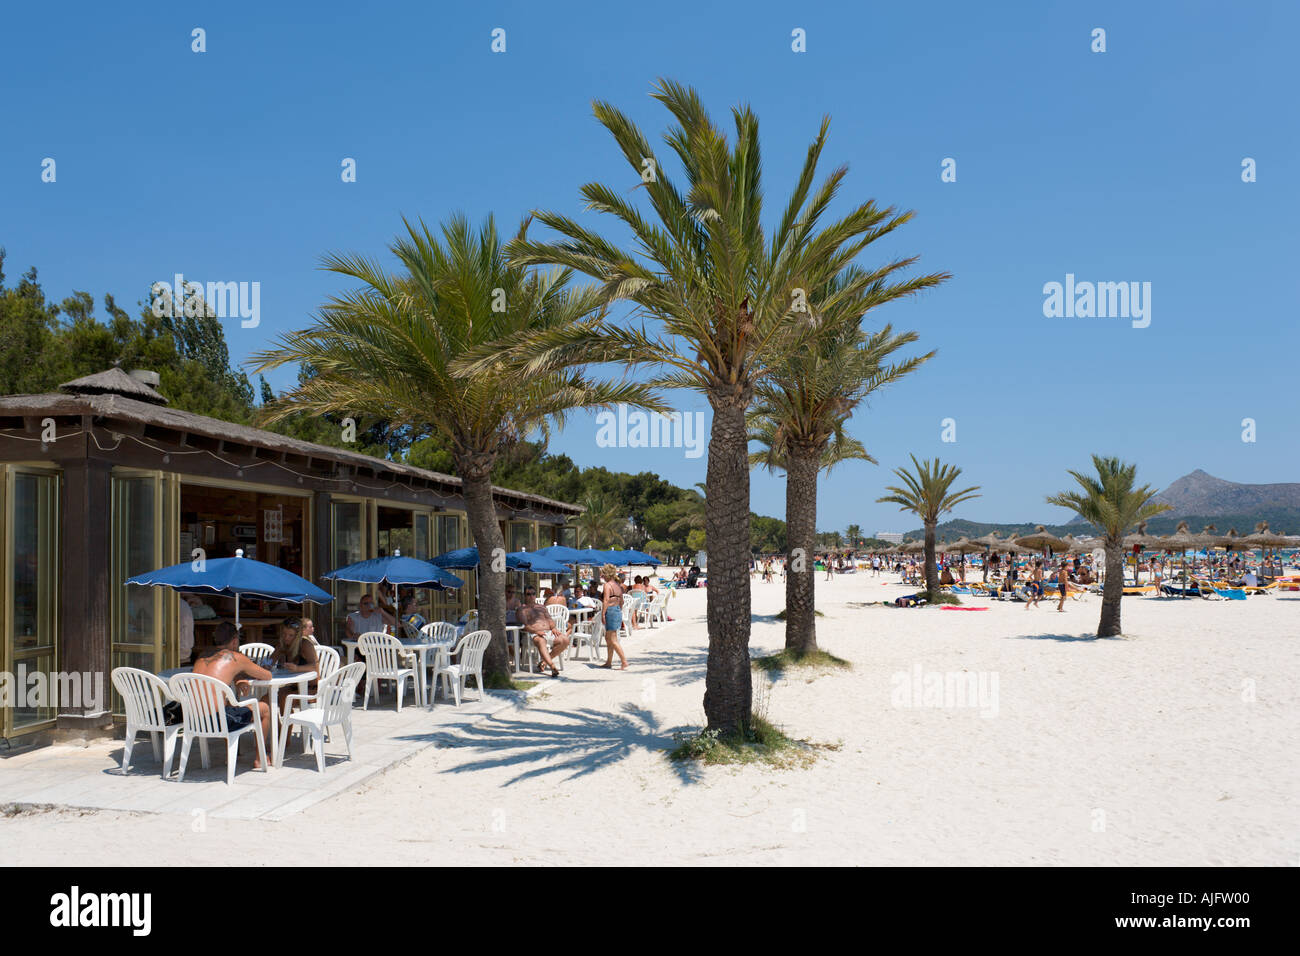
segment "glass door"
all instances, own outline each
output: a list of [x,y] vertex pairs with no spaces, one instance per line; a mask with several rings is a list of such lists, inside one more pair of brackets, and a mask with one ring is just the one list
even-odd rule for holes
[[[0,509],[5,529],[2,566],[4,571],[0,592],[4,599],[3,641],[0,652],[4,672],[13,676],[9,687],[12,697],[0,713],[0,729],[5,737],[33,729],[55,719],[57,702],[53,699],[56,667],[57,602],[59,565],[58,474],[4,468]],[[44,675],[45,693],[32,693],[42,681],[33,675]]]
[[[120,472],[112,476],[112,534],[110,570],[111,622],[111,667],[128,666],[156,673],[169,662],[164,656],[164,623],[169,591],[163,588],[121,585],[129,577],[167,566],[167,555],[164,549],[164,523],[165,486],[161,474]],[[113,700],[114,713],[121,713],[121,702],[114,691]]]
[[[358,500],[333,500],[331,504],[330,543],[330,562],[328,571],[365,560],[366,524],[366,502]],[[339,644],[345,636],[345,618],[354,609],[366,585],[354,582],[332,581],[331,587],[334,598],[328,610],[332,623],[331,631],[333,644]]]

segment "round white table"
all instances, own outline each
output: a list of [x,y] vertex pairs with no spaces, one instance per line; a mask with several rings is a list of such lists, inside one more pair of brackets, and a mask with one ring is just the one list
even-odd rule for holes
[[[270,716],[271,739],[267,744],[269,748],[268,764],[279,767],[280,763],[275,759],[279,753],[278,741],[280,717],[278,702],[278,691],[281,687],[297,685],[299,693],[307,694],[309,682],[317,678],[316,671],[294,671],[283,668],[272,669],[270,679],[237,678],[236,683],[247,682],[255,693],[259,691],[267,691]],[[194,672],[192,666],[161,671],[158,675],[166,680],[177,674]]]

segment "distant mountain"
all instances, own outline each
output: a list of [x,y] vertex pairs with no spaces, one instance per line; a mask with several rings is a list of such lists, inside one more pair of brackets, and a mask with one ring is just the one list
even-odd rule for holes
[[[1153,533],[1169,533],[1184,519],[1192,530],[1199,531],[1206,524],[1214,524],[1221,533],[1232,527],[1243,535],[1252,532],[1257,521],[1267,521],[1272,530],[1282,533],[1300,533],[1300,483],[1251,484],[1237,483],[1218,478],[1199,469],[1176,480],[1155,497],[1155,501],[1170,505],[1172,509],[1149,522],[1148,530]],[[1081,518],[1070,523],[1076,526],[1083,522]]]
[[[1186,521],[1192,531],[1198,532],[1212,523],[1221,534],[1234,527],[1242,536],[1253,532],[1257,521],[1267,521],[1271,530],[1285,534],[1300,534],[1300,483],[1246,484],[1225,481],[1199,469],[1173,482],[1155,497],[1155,501],[1171,505],[1171,509],[1148,522],[1148,532],[1154,534],[1170,534],[1180,521]],[[1027,533],[1036,529],[1038,522],[1014,523],[984,523],[954,518],[937,526],[938,540],[953,540],[962,536],[973,538],[995,531],[1003,537]],[[1045,525],[1046,530],[1057,535],[1069,533],[1081,538],[1097,532],[1080,516],[1064,525]],[[906,533],[905,538],[921,540],[925,533],[923,527]]]

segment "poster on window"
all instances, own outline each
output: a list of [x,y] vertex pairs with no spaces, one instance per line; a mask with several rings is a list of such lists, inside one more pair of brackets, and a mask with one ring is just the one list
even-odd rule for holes
[[276,544],[282,543],[283,515],[282,509],[264,510],[263,540],[265,543]]

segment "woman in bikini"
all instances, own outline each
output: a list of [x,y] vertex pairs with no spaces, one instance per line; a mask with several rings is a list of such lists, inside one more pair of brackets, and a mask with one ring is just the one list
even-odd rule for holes
[[605,629],[605,640],[608,651],[607,663],[601,667],[612,670],[613,657],[616,652],[621,662],[621,669],[627,669],[627,659],[617,637],[622,624],[622,611],[624,589],[619,580],[618,570],[613,565],[607,564],[601,568],[601,575],[605,582],[602,593],[603,622]]

